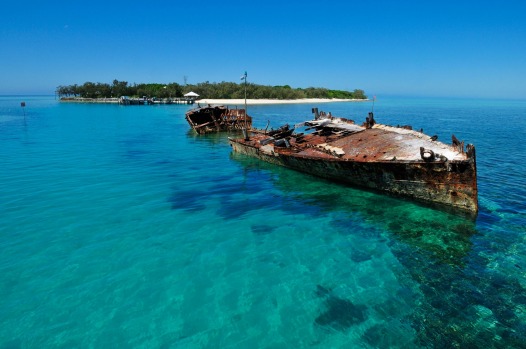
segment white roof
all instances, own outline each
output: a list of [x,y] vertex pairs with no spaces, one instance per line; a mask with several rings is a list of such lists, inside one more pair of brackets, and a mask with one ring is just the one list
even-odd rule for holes
[[186,97],[196,97],[200,96],[196,93],[192,91],[184,95]]

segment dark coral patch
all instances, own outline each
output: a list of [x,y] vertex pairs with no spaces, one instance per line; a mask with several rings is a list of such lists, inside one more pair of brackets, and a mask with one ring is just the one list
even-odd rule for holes
[[351,301],[332,296],[330,296],[326,301],[327,309],[315,319],[315,323],[321,326],[330,327],[336,330],[344,331],[352,326],[360,323],[366,320],[366,306],[353,304]]
[[208,195],[206,192],[202,192],[190,190],[186,191],[181,190],[172,193],[172,195],[168,198],[168,202],[171,203],[171,208],[175,210],[183,210],[189,212],[195,212],[204,210],[206,208],[205,203]]
[[331,289],[320,285],[317,285],[316,290],[315,292],[316,296],[321,297],[325,297],[330,295]]
[[264,235],[271,234],[277,228],[269,225],[261,224],[257,224],[259,225],[252,225],[251,228],[252,232],[256,235]]

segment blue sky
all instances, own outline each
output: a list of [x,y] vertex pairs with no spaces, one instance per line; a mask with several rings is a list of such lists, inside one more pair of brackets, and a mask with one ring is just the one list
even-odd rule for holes
[[347,90],[362,89],[369,95],[445,96],[450,97],[488,97],[526,99],[526,2],[522,1],[341,1],[216,1],[200,0],[167,2],[95,1],[84,2],[23,1],[3,3],[0,24],[0,94],[52,94],[58,85],[81,84],[87,81],[111,83],[115,79],[132,83],[183,83],[186,75],[188,83],[232,81],[237,82],[244,71],[248,71],[248,81],[265,85],[289,85],[293,87],[322,87]]

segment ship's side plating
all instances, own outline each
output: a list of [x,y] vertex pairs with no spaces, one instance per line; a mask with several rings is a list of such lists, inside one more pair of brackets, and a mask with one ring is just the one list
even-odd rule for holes
[[309,144],[308,151],[293,151],[284,147],[275,147],[273,143],[265,144],[265,137],[256,136],[251,139],[230,139],[230,143],[234,151],[251,156],[270,163],[283,166],[320,177],[336,181],[379,191],[424,202],[461,210],[475,215],[478,211],[477,190],[476,161],[475,148],[471,144],[467,148],[467,152],[459,159],[435,158],[429,159],[425,157],[427,150],[421,148],[422,156],[419,160],[411,160],[353,159],[342,156],[337,156],[318,151],[316,147]]

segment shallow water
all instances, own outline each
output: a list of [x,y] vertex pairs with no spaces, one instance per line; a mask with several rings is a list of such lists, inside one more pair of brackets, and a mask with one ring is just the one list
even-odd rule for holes
[[[377,121],[392,125],[410,124],[448,143],[452,133],[477,147],[480,212],[475,221],[406,201],[336,184],[232,153],[225,135],[196,136],[183,119],[188,106],[135,106],[60,104],[51,97],[0,97],[0,238],[0,348],[55,347],[277,348],[302,347],[316,348],[525,347],[526,330],[526,167],[522,162],[522,139],[526,131],[526,101],[385,98],[377,100],[374,109]],[[265,127],[268,118],[274,128],[285,122],[293,124],[310,116],[311,105],[249,106],[256,127]],[[316,106],[337,115],[361,121],[371,109],[371,103],[333,103]]]

